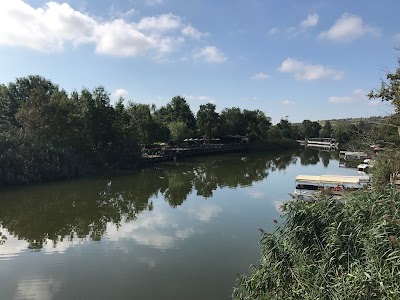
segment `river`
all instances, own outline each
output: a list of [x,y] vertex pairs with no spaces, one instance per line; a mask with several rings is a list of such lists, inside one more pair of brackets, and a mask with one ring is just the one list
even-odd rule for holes
[[237,274],[247,272],[250,264],[257,264],[260,258],[259,240],[260,236],[259,227],[269,232],[276,226],[273,221],[279,218],[279,206],[289,198],[288,193],[294,193],[294,177],[299,174],[317,175],[324,174],[356,175],[356,170],[340,168],[337,153],[300,150],[296,152],[266,153],[247,153],[205,157],[155,166],[128,174],[39,185],[13,187],[0,190],[0,299],[174,299],[230,299],[231,291]]

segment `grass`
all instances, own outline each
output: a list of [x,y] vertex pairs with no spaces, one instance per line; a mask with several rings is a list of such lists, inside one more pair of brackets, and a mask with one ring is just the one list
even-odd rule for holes
[[354,193],[344,205],[328,199],[311,203],[300,201],[288,201],[282,208],[285,221],[282,225],[278,225],[273,233],[263,232],[261,241],[262,257],[259,266],[251,266],[248,273],[238,277],[233,293],[233,299],[392,299],[400,299],[400,190],[390,187],[378,190],[371,188]]

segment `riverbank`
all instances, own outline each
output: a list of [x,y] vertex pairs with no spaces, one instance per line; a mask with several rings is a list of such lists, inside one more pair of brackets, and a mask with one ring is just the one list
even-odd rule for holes
[[135,147],[130,153],[127,151],[123,152],[117,162],[111,165],[106,163],[106,159],[83,152],[77,152],[51,143],[25,137],[21,138],[17,135],[13,136],[3,137],[0,144],[0,152],[3,153],[0,157],[0,186],[20,185],[73,179],[92,176],[96,174],[105,174],[111,171],[134,170],[145,167],[150,164],[152,165],[159,164],[166,161],[170,161],[199,156],[217,155],[223,153],[228,153],[254,151],[275,151],[280,150],[295,149],[300,147],[295,141],[289,140],[278,140],[266,143],[224,145],[212,147],[175,148],[166,150],[162,155],[142,155]]
[[371,188],[355,193],[343,204],[328,200],[311,203],[300,201],[290,201],[282,206],[285,223],[277,226],[272,233],[262,232],[262,258],[259,266],[252,267],[249,274],[240,276],[233,293],[233,299],[373,299],[398,299],[400,295],[400,260],[398,255],[400,247],[400,190],[389,187],[382,191]]
[[155,154],[142,154],[142,158],[140,164],[141,167],[151,164],[156,164],[168,161],[173,161],[183,159],[187,159],[193,157],[213,155],[218,155],[224,153],[229,153],[253,151],[253,152],[274,151],[296,149],[300,148],[300,145],[294,140],[283,139],[269,142],[248,144],[212,144],[199,146],[185,147],[173,147],[160,150],[160,152]]

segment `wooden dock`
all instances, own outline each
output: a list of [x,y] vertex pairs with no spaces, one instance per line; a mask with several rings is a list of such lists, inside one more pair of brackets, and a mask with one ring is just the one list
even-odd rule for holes
[[232,152],[239,152],[248,150],[248,145],[237,144],[231,145],[213,145],[196,147],[176,148],[168,148],[161,150],[156,154],[142,154],[142,165],[155,164],[168,161],[173,161],[196,156],[201,156]]

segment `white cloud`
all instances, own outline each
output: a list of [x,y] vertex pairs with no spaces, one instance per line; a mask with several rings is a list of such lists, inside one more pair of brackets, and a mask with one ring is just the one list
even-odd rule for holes
[[[123,17],[133,15],[134,9],[125,13],[120,13],[120,18],[107,21],[95,16],[91,16],[83,12],[79,12],[66,3],[49,2],[42,7],[35,8],[21,0],[0,1],[0,45],[24,47],[43,52],[62,52],[67,44],[77,46],[84,44],[94,44],[96,53],[104,55],[123,56],[136,56],[147,55],[158,59],[163,56],[176,51],[185,40],[184,37],[189,36],[195,38],[205,35],[189,24],[185,24],[180,17],[172,14],[145,17],[137,22],[127,22]],[[209,55],[210,60],[218,60],[218,51],[216,56]],[[160,3],[163,1],[155,1]]]
[[332,96],[328,98],[328,101],[335,104],[351,103],[358,102],[363,100],[367,100],[367,92],[361,89],[355,89],[350,96]]
[[319,16],[318,15],[314,13],[307,16],[307,18],[303,20],[296,26],[289,27],[286,31],[288,33],[289,37],[289,38],[294,37],[295,37],[301,34],[305,34],[308,30],[309,29],[316,26],[317,25],[319,20]]
[[319,18],[320,17],[316,14],[309,14],[306,19],[301,22],[299,26],[300,26],[301,29],[305,30],[311,27],[313,27],[317,25]]
[[288,73],[293,74],[296,80],[310,80],[327,79],[340,80],[343,76],[343,72],[328,68],[324,66],[320,65],[307,64],[303,62],[289,57],[285,60],[282,63],[278,70],[283,73]]
[[332,103],[349,103],[354,102],[354,98],[351,96],[342,96],[340,97],[334,96],[330,97],[329,97],[328,101]]
[[198,100],[203,103],[209,103],[216,104],[216,100],[208,96],[198,96]]
[[137,25],[137,29],[142,31],[163,32],[172,30],[176,30],[182,26],[181,18],[172,14],[164,14],[159,16],[151,17],[146,17],[141,20]]
[[97,26],[95,30],[96,42],[96,52],[100,54],[120,56],[134,56],[143,55],[152,49],[157,48],[157,40],[147,36],[137,30],[131,25],[120,19],[112,22]]
[[251,75],[251,79],[256,80],[265,80],[271,77],[267,74],[263,72],[259,72],[257,73],[252,76]]
[[207,96],[201,96],[203,95],[198,96],[190,95],[184,95],[184,98],[189,101],[191,102],[202,103],[210,103],[215,104],[216,102],[216,100],[211,97]]
[[120,88],[121,89],[116,89],[112,94],[113,97],[117,98],[121,97],[126,98],[128,97],[128,91],[124,89]]
[[223,53],[217,48],[213,46],[208,46],[201,49],[194,56],[195,59],[202,59],[207,62],[212,63],[221,63],[227,60],[227,56],[226,58]]
[[160,5],[164,4],[165,1],[163,0],[146,0],[145,3],[150,6]]
[[375,27],[365,24],[361,17],[355,15],[347,14],[343,14],[328,31],[322,32],[319,36],[320,39],[325,39],[330,40],[336,42],[350,42],[367,34],[378,35],[380,34],[379,30]]
[[296,102],[289,100],[283,100],[281,103],[284,105],[295,105],[296,103]]
[[35,9],[22,1],[18,0],[12,1],[0,1],[0,44],[11,46],[21,46],[44,52],[61,51],[65,42],[71,42],[76,45],[81,43],[93,41],[92,33],[96,25],[96,21],[90,17],[72,9],[67,3],[61,4],[53,2],[48,2],[44,8]]
[[203,37],[208,35],[207,33],[203,33],[198,30],[191,25],[190,24],[188,25],[181,30],[183,31],[181,31],[183,35],[194,39],[200,39]]
[[275,27],[274,27],[270,29],[269,32],[270,35],[274,35],[280,32],[279,28]]

